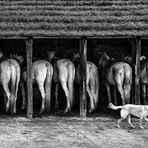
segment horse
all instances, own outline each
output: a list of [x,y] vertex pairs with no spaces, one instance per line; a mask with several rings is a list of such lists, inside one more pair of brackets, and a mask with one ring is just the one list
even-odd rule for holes
[[[38,86],[40,93],[41,93],[42,101],[40,112],[40,114],[44,112],[45,110],[45,105],[46,107],[46,111],[49,112],[50,112],[51,93],[51,88],[53,72],[53,68],[51,64],[46,60],[37,60],[33,62],[31,72],[32,70],[32,75],[33,83],[36,82]],[[25,109],[26,104],[25,91],[24,85],[26,81],[26,71],[23,71],[22,76],[21,85],[22,99],[23,97],[22,109]],[[23,57],[21,56],[15,56],[20,62],[21,64],[23,61]]]
[[[99,87],[99,79],[97,66],[92,62],[91,61],[87,61],[86,67],[88,68],[86,69],[87,75],[86,81],[87,85],[87,92],[89,96],[89,101],[90,106],[88,111],[89,113],[93,112],[96,108],[98,104]],[[80,72],[80,65],[78,65],[76,69],[76,75],[75,82],[78,84],[80,84],[81,79]],[[74,63],[75,61],[79,61],[80,56],[79,53],[76,53],[73,58]]]
[[71,111],[73,104],[74,100],[73,93],[74,88],[73,85],[75,77],[75,67],[71,60],[65,58],[63,59],[57,59],[55,55],[56,51],[55,52],[52,51],[48,52],[47,52],[49,63],[50,61],[53,65],[54,72],[53,75],[53,81],[55,84],[55,107],[58,108],[58,91],[59,85],[60,83],[64,91],[66,98],[66,108],[64,112],[65,113]]
[[[108,102],[111,103],[111,99],[110,86],[114,86],[114,90],[116,91],[116,90],[116,86],[121,96],[122,102],[122,104],[129,103],[130,101],[130,95],[132,80],[132,70],[131,66],[127,63],[123,61],[114,59],[111,59],[107,54],[103,52],[98,55],[98,68],[102,68],[103,70],[103,77],[107,91],[108,98]],[[117,104],[116,92],[114,93],[115,104]]]
[[[141,86],[142,90],[141,88],[142,92],[142,96],[145,104],[147,104],[146,95],[146,87],[148,84],[148,62],[145,56],[141,56],[140,59],[140,63],[141,67],[140,72],[140,82]],[[133,60],[131,56],[127,56],[123,58],[125,59],[125,60],[132,65],[133,65]]]
[[2,51],[0,51],[0,60],[1,58],[0,67],[0,82],[2,85],[4,90],[5,98],[5,103],[6,107],[5,108],[7,113],[10,109],[10,111],[12,114],[16,114],[16,103],[17,99],[18,87],[20,80],[20,74],[21,72],[19,63],[14,59],[12,58],[4,58],[3,55]]

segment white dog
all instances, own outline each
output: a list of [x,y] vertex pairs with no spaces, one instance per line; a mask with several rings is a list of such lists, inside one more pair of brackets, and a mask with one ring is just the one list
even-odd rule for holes
[[128,122],[130,125],[130,126],[134,128],[135,126],[132,125],[131,120],[131,115],[135,116],[139,118],[140,118],[140,128],[143,128],[142,124],[142,120],[145,119],[147,122],[148,120],[146,117],[148,116],[148,105],[140,105],[128,104],[121,106],[116,106],[111,103],[109,105],[109,109],[110,108],[114,110],[116,110],[121,109],[120,114],[121,118],[119,119],[118,119],[117,123],[117,127],[120,128],[120,125],[119,125],[121,121],[127,118],[128,118]]

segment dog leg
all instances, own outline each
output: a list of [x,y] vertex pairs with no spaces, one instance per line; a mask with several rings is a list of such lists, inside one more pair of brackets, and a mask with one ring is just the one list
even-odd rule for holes
[[122,118],[121,116],[121,118],[117,120],[117,127],[120,128],[120,122],[126,118]]
[[143,129],[144,127],[143,128],[142,123],[143,117],[140,117],[140,128]]
[[120,112],[120,114],[121,118],[117,120],[117,127],[120,128],[120,125],[119,125],[122,120],[126,119],[129,114],[128,113],[128,112],[122,109]]
[[132,128],[136,128],[134,127],[136,126],[132,125],[131,120],[131,115],[128,115],[128,122]]

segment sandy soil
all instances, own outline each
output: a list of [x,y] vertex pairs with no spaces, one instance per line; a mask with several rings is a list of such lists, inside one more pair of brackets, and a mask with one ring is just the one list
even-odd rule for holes
[[91,148],[112,148],[116,147],[123,148],[128,148],[132,147],[137,148],[146,148],[148,144],[148,124],[144,120],[143,125],[146,129],[139,129],[139,120],[135,118],[132,118],[132,123],[137,127],[134,129],[130,128],[130,127],[126,121],[122,122],[120,129],[116,127],[116,121],[119,116],[118,114],[106,114],[102,113],[100,114],[90,115],[84,120],[80,119],[78,114],[67,114],[69,115],[57,114],[43,115],[40,117],[34,117],[33,119],[29,119],[24,116],[16,116],[0,115],[0,148],[39,148],[54,147],[73,148],[77,147],[86,148],[86,147]]

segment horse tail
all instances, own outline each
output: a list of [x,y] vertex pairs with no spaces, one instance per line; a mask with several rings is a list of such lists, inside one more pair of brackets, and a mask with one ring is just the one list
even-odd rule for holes
[[124,68],[124,83],[127,84],[131,84],[132,82],[132,69],[130,65],[125,65]]
[[94,89],[95,87],[94,92],[94,106],[97,107],[98,102],[99,88],[99,80],[98,71],[96,67],[95,76],[94,75],[95,78],[94,79],[95,83],[94,81],[95,86]]
[[19,85],[21,74],[21,69],[19,64],[17,64],[15,68],[16,68],[16,77],[17,75],[16,80],[16,84],[15,91],[16,89],[15,93],[17,93],[15,94],[17,98],[17,94]]
[[72,108],[74,101],[73,97],[74,98],[73,96],[74,94],[73,91],[74,93],[74,88],[73,84],[75,77],[75,66],[73,64],[72,62],[72,64],[68,64],[68,83],[69,95],[71,108]]
[[122,109],[124,107],[122,106],[116,106],[111,103],[110,102],[108,108],[110,108],[114,110]]
[[129,103],[130,101],[130,95],[132,80],[132,69],[129,65],[125,65],[124,68],[124,78],[123,85],[124,93],[125,103]]
[[45,93],[46,91],[45,96],[45,107],[47,112],[50,112],[50,108],[51,98],[51,88],[53,73],[53,68],[51,64],[49,63],[46,64],[47,70],[47,72],[45,82]]
[[20,66],[19,65],[15,63],[16,64],[11,64],[10,69],[11,67],[11,77],[10,75],[11,83],[11,95],[10,104],[10,108],[11,112],[15,113],[16,111],[16,105],[15,107],[16,103],[15,105],[17,97],[18,87],[20,79]]

